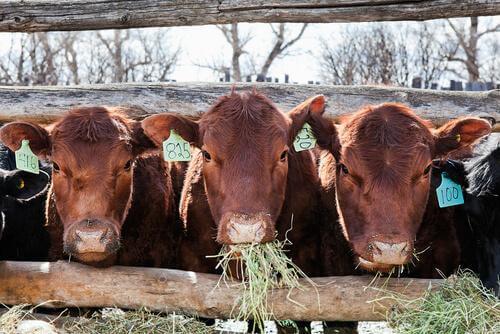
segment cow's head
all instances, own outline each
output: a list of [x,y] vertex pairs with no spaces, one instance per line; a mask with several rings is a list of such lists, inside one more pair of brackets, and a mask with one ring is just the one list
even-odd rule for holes
[[419,118],[408,108],[402,105],[386,103],[375,107],[369,106],[364,108],[343,121],[338,134],[335,126],[319,114],[313,115],[312,126],[318,137],[320,146],[330,150],[336,158],[336,169],[335,182],[337,206],[344,233],[358,258],[361,267],[370,270],[390,271],[394,266],[407,264],[413,258],[415,238],[421,224],[429,193],[432,159],[441,157],[472,144],[479,138],[489,133],[492,129],[488,122],[477,118],[464,118],[451,121],[437,129],[432,128],[429,123]]
[[144,131],[159,147],[173,129],[193,145],[200,149],[203,161],[202,170],[206,192],[212,216],[217,225],[217,241],[222,244],[261,243],[273,240],[276,233],[275,224],[284,203],[288,169],[288,156],[292,153],[293,139],[304,124],[311,109],[319,110],[324,108],[324,96],[317,96],[306,101],[286,114],[279,111],[270,100],[261,94],[254,92],[247,92],[240,94],[234,92],[229,95],[221,97],[209,111],[203,114],[197,122],[173,114],[164,114],[148,117],[143,122]]
[[17,210],[22,209],[19,205],[44,194],[47,190],[50,183],[50,177],[48,173],[41,169],[39,174],[35,174],[19,170],[12,170],[12,171],[0,169],[0,238],[5,227],[7,215],[15,215]]
[[106,261],[119,249],[121,228],[131,203],[133,190],[132,181],[135,158],[153,144],[144,135],[139,122],[130,121],[116,111],[101,107],[91,107],[72,110],[52,127],[50,132],[36,124],[24,122],[15,122],[5,125],[0,131],[0,139],[12,150],[18,150],[23,139],[28,139],[33,152],[40,157],[48,158],[53,162],[52,185],[52,193],[55,199],[57,212],[64,227],[64,251],[83,262],[91,264]]

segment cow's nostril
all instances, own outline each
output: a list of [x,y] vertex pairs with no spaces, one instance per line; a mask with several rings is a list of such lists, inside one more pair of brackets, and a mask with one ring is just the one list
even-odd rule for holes
[[104,232],[103,231],[102,235],[100,239],[100,242],[105,242],[107,237],[108,237],[110,231],[109,228],[106,228]]
[[380,254],[382,252],[380,248],[375,244],[374,243],[370,243],[369,245],[368,243],[368,251],[372,253],[373,254]]

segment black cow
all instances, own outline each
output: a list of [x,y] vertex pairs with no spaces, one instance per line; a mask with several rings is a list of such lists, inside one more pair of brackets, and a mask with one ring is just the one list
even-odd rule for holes
[[0,260],[29,260],[36,261],[47,260],[49,245],[49,236],[44,227],[45,220],[44,213],[47,190],[50,183],[50,166],[41,165],[39,175],[15,169],[15,160],[14,153],[0,143]]

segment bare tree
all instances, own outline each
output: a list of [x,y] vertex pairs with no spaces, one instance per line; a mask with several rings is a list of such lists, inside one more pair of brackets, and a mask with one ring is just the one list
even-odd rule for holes
[[357,83],[359,79],[358,76],[359,71],[358,69],[359,63],[357,58],[359,54],[360,41],[359,39],[360,35],[355,31],[351,29],[346,29],[341,33],[343,41],[350,40],[350,43],[343,42],[337,46],[332,46],[329,40],[325,39],[321,39],[320,43],[322,52],[320,61],[321,71],[321,76],[324,81],[330,83],[337,85],[353,85]]
[[0,83],[12,85],[38,85],[79,84],[83,82],[93,83],[166,80],[173,70],[180,54],[180,49],[173,47],[168,38],[168,30],[162,29],[145,31],[140,30],[120,31],[114,31],[110,34],[99,32],[72,32],[23,34],[12,37],[9,50],[0,55]]
[[446,68],[447,63],[446,58],[441,51],[442,47],[437,35],[438,30],[436,24],[427,22],[419,23],[419,27],[414,30],[413,34],[418,46],[415,51],[415,55],[414,64],[416,68],[416,74],[422,78],[423,88],[430,88],[432,83],[439,80]]
[[287,40],[287,27],[285,23],[279,23],[277,29],[274,25],[270,25],[274,36],[273,45],[266,58],[258,74],[259,77],[265,78],[274,60],[281,56],[282,57],[287,55],[286,51],[287,52],[295,43],[301,39],[308,25],[309,24],[303,24],[299,32],[293,37]]
[[[480,52],[479,42],[481,39],[489,34],[500,32],[500,23],[492,27],[479,31],[479,21],[478,17],[471,17],[468,24],[460,24],[449,19],[448,18],[447,22],[453,33],[449,34],[450,39],[449,44],[446,45],[445,53],[448,61],[452,63],[458,63],[465,68],[468,76],[468,80],[472,82],[480,80],[480,69],[481,65],[479,57],[479,50]],[[447,69],[453,72],[453,69],[449,68]]]
[[[223,60],[213,60],[204,64],[197,64],[198,66],[208,68],[219,74],[223,74],[230,70],[232,80],[237,82],[241,81],[245,76],[254,75],[264,78],[268,75],[269,70],[276,59],[286,56],[294,44],[301,39],[306,29],[307,24],[302,25],[300,30],[295,36],[289,36],[290,32],[287,25],[283,23],[276,25],[269,24],[273,35],[272,46],[266,55],[261,65],[258,65],[257,57],[246,49],[247,44],[253,39],[251,29],[243,33],[236,22],[230,25],[220,25],[216,27],[222,32],[225,39],[230,46],[232,51],[231,60],[230,64]],[[247,55],[245,63],[243,65],[242,56]]]
[[63,50],[64,54],[64,58],[65,64],[70,74],[66,79],[66,84],[80,84],[79,66],[78,57],[78,53],[75,46],[78,40],[80,34],[77,32],[66,32],[60,35],[59,42]]
[[[217,27],[223,34],[227,42],[231,45],[232,51],[231,63],[233,80],[238,82],[242,80],[242,75],[240,63],[240,57],[247,51],[243,50],[252,37],[249,31],[244,35],[240,35],[237,22],[228,26],[226,25],[218,25]],[[224,67],[220,67],[220,69],[224,69]]]
[[405,43],[407,31],[402,31],[400,35],[396,35],[383,26],[375,24],[363,29],[347,29],[342,31],[339,45],[332,45],[326,40],[321,40],[321,59],[320,63],[322,76],[325,81],[334,84],[364,84],[409,85],[412,72],[409,51]]
[[500,38],[490,38],[486,43],[486,48],[484,56],[484,79],[491,82],[500,81]]
[[54,42],[53,38],[49,38],[48,33],[40,32],[31,35],[29,46],[28,45],[28,50],[31,68],[29,83],[36,85],[44,84],[47,85],[57,85],[59,82],[59,70],[57,67],[56,59],[59,55],[61,51],[61,47]]
[[115,30],[111,36],[105,36],[98,31],[97,36],[104,46],[112,60],[113,73],[114,73],[113,81],[116,82],[140,81],[165,80],[167,75],[171,73],[178,58],[180,52],[179,48],[171,50],[168,48],[169,44],[165,37],[166,33],[162,31],[151,32],[146,34],[139,31],[121,30]]

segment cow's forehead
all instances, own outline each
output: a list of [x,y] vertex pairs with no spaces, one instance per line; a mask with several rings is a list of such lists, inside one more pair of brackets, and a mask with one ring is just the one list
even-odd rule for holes
[[396,146],[406,146],[410,149],[414,148],[421,144],[430,146],[432,143],[432,136],[427,123],[419,118],[409,109],[396,104],[385,104],[377,107],[368,107],[352,115],[343,125],[341,129],[341,142],[345,145],[351,145],[371,147]]
[[131,158],[131,152],[127,141],[123,140],[93,142],[91,143],[79,140],[73,140],[71,141],[55,143],[53,147],[53,160],[63,167],[76,171],[96,172],[113,169],[117,166],[121,166],[123,162]]
[[235,93],[221,97],[213,107],[201,117],[200,122],[201,133],[209,132],[213,135],[222,135],[227,132],[232,133],[240,133],[244,135],[255,133],[258,134],[268,132],[272,135],[276,134],[277,130],[281,130],[286,131],[287,125],[286,115],[279,111],[273,103],[268,98],[261,94],[254,92],[244,92],[239,94]]

